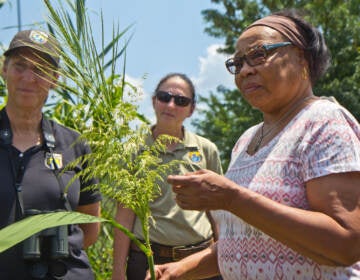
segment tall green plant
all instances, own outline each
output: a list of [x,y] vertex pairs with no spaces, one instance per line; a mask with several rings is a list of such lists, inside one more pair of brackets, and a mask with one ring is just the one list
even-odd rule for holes
[[[104,33],[103,17],[101,13],[101,29],[102,39],[98,45],[94,37],[94,31],[87,15],[84,1],[76,1],[75,5],[67,1],[76,18],[76,24],[72,24],[71,17],[61,3],[59,9],[54,9],[49,0],[44,0],[50,15],[49,23],[54,34],[61,43],[63,50],[62,57],[64,66],[61,74],[66,78],[66,83],[62,83],[61,88],[72,94],[75,99],[74,104],[67,103],[65,107],[67,124],[81,131],[83,139],[89,143],[93,153],[77,161],[86,162],[88,167],[81,172],[77,176],[101,178],[100,184],[96,186],[106,196],[111,198],[133,210],[141,222],[146,246],[137,243],[147,255],[153,277],[153,260],[149,237],[149,223],[151,215],[148,203],[160,194],[158,183],[177,162],[163,164],[158,157],[159,152],[165,150],[161,140],[155,142],[153,146],[147,146],[144,140],[149,133],[148,124],[145,118],[137,112],[137,107],[130,100],[137,98],[137,89],[125,81],[125,51],[129,41],[125,41],[123,48],[119,47],[120,41],[128,30],[120,31],[118,27],[114,28],[110,44],[104,44]],[[118,73],[117,60],[124,56],[122,72]],[[55,111],[63,109],[63,106],[55,105]]]
[[[110,214],[107,218],[110,223],[121,230],[131,238],[148,257],[151,274],[154,279],[153,260],[149,237],[149,224],[151,217],[149,202],[156,198],[160,192],[158,183],[179,162],[163,163],[158,156],[165,148],[164,141],[173,141],[170,137],[159,138],[151,147],[145,143],[145,139],[149,132],[148,123],[144,117],[137,112],[137,106],[131,101],[137,98],[137,89],[125,81],[125,51],[129,41],[125,39],[121,48],[120,44],[130,27],[120,32],[119,27],[114,27],[112,33],[112,40],[106,45],[104,41],[105,33],[102,13],[100,17],[100,25],[91,23],[85,6],[85,0],[58,2],[57,8],[47,0],[43,0],[49,12],[49,30],[60,43],[60,50],[62,59],[58,95],[54,102],[49,102],[46,114],[51,115],[59,121],[80,131],[82,135],[80,140],[85,140],[92,147],[92,153],[73,162],[68,168],[74,165],[86,163],[87,167],[76,175],[85,179],[92,177],[100,178],[100,183],[94,187],[98,189],[107,197],[133,210],[141,222],[146,244],[140,243],[131,232],[115,222]],[[80,214],[79,213],[64,213],[58,213],[51,226],[67,222],[72,223],[88,221],[93,222],[100,221]],[[13,234],[6,236],[18,242],[31,235],[33,231],[17,231],[11,230],[19,225],[15,224],[4,230]],[[93,26],[100,26],[101,42],[97,41],[94,36]],[[123,62],[122,68],[119,72],[117,63],[121,56]],[[26,225],[31,224],[28,219],[39,219],[39,217],[28,217]],[[47,226],[40,218],[39,222],[42,228]],[[6,249],[5,244],[0,243],[0,251]],[[0,230],[0,241],[4,233]]]

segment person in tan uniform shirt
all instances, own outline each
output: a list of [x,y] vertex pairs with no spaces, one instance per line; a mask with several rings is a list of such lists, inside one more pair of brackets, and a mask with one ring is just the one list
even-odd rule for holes
[[[151,128],[152,134],[147,137],[147,144],[151,144],[158,136],[164,134],[179,138],[181,142],[169,144],[165,153],[160,155],[164,163],[174,160],[182,160],[187,164],[179,164],[178,175],[202,169],[209,169],[222,175],[222,169],[217,146],[207,139],[190,132],[184,128],[183,123],[185,119],[191,116],[195,108],[195,94],[194,85],[188,77],[181,73],[170,73],[161,79],[152,98],[153,105],[156,116],[156,124]],[[170,186],[165,180],[160,183],[161,195],[150,204],[151,213],[155,222],[150,224],[150,236],[155,264],[159,264],[177,260],[211,245],[216,234],[216,228],[212,221],[211,215],[204,211],[184,211],[176,203]],[[148,265],[146,256],[136,245],[131,243],[128,236],[116,229],[114,244],[114,259],[113,280],[127,279],[136,280],[145,278]],[[133,211],[118,204],[116,221],[133,231],[137,239],[144,240],[140,222],[136,217]]]

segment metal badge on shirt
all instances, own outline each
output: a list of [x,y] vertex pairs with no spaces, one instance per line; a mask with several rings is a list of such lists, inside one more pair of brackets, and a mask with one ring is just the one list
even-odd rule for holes
[[[45,157],[45,166],[48,168],[52,170],[59,169],[63,167],[62,154],[52,153],[46,152]],[[56,166],[54,163],[55,160]]]
[[197,163],[201,162],[202,158],[202,156],[200,152],[198,151],[192,151],[188,153],[188,155],[191,161],[195,163]]

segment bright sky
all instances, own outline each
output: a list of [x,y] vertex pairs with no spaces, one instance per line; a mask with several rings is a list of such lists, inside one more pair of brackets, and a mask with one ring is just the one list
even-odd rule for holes
[[[97,26],[100,33],[100,19],[97,15],[102,9],[105,20],[105,34],[110,38],[113,24],[119,24],[121,30],[134,23],[133,27],[128,34],[134,33],[127,50],[127,60],[126,71],[129,81],[142,88],[144,93],[143,100],[140,106],[140,111],[153,121],[154,117],[150,97],[158,81],[169,72],[182,72],[188,75],[195,84],[198,95],[207,96],[211,90],[215,92],[216,86],[222,84],[230,88],[234,87],[233,78],[225,69],[224,62],[228,56],[221,55],[216,52],[216,47],[223,43],[222,39],[216,39],[204,33],[205,24],[200,11],[210,8],[220,8],[209,0],[86,0],[90,13],[94,13],[94,22],[93,27],[96,32]],[[0,11],[0,42],[6,46],[17,31],[17,1],[11,0]],[[28,29],[31,24],[41,25],[46,17],[46,8],[41,0],[20,0],[22,29]]]

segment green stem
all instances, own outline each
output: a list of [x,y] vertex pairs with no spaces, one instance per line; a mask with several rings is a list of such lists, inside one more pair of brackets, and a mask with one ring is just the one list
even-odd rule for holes
[[148,231],[145,235],[145,244],[139,241],[133,233],[123,226],[115,221],[114,219],[110,218],[109,218],[108,222],[110,222],[113,226],[117,228],[126,234],[130,239],[132,241],[142,250],[147,257],[151,278],[153,280],[155,280],[155,268],[152,250],[151,251],[151,246]]
[[157,279],[155,277],[155,267],[152,249],[151,248],[150,236],[149,231],[149,217],[148,213],[145,213],[144,218],[145,219],[140,219],[142,224],[143,233],[145,241],[145,244],[148,250],[148,254],[146,254],[148,262],[151,279],[153,280]]
[[153,280],[157,279],[155,278],[155,274],[154,263],[153,254],[152,254],[148,256],[147,256],[149,267],[151,278]]
[[110,218],[108,221],[108,222],[126,234],[130,239],[132,241],[148,256],[151,252],[151,249],[148,249],[143,243],[139,241],[133,233],[123,226],[114,220]]

